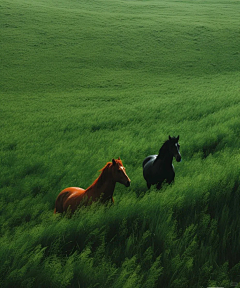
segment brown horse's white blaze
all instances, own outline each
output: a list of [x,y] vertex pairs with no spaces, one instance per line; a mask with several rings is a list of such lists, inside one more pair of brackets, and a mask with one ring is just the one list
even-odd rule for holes
[[[72,214],[77,208],[80,204],[87,205],[91,203],[91,201],[95,201],[99,200],[100,202],[104,203],[110,199],[114,203],[113,197],[113,193],[115,188],[116,182],[118,182],[128,187],[130,186],[130,180],[126,173],[125,169],[120,158],[116,159],[112,159],[112,162],[109,162],[100,170],[101,172],[100,176],[94,181],[92,185],[87,188],[86,190],[78,187],[69,187],[61,191],[56,200],[54,213],[62,213],[70,209]],[[85,202],[81,201],[85,199]]]

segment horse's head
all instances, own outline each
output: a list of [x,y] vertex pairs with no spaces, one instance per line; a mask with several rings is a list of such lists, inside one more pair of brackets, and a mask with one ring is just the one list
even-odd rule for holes
[[124,167],[121,160],[120,161],[120,157],[117,159],[112,159],[112,163],[111,168],[112,166],[112,171],[113,177],[115,181],[125,185],[127,187],[129,187],[131,181],[127,175]]
[[181,155],[179,151],[180,150],[180,146],[178,142],[179,140],[179,136],[177,137],[171,137],[169,134],[169,150],[171,154],[172,154],[174,158],[175,156],[176,161],[179,162],[181,161]]

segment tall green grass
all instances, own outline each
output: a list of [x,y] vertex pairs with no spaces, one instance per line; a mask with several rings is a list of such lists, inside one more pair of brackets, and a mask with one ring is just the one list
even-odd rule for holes
[[[0,168],[0,228],[0,287],[173,287],[230,287],[240,281],[239,210],[240,131],[239,62],[239,7],[237,1],[172,1],[117,1],[35,0],[3,0],[0,5],[1,44],[0,49],[2,73],[0,79]],[[53,215],[55,199],[61,190],[69,186],[88,187],[99,175],[98,169],[120,155],[132,183],[130,189],[117,184],[114,194],[115,204],[109,208],[96,203],[80,210],[71,218]],[[142,174],[142,161],[146,156],[157,152],[169,135],[180,135],[182,163],[174,163],[176,174],[175,183],[157,192],[153,186],[148,192]]]

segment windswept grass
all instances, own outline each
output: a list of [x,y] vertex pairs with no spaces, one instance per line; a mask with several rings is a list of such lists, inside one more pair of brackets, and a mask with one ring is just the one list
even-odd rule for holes
[[[3,0],[0,5],[1,44],[0,49],[2,73],[0,80],[0,166],[0,236],[0,287],[150,287],[231,287],[240,281],[240,219],[239,215],[240,127],[239,112],[240,104],[239,11],[238,1],[162,1],[115,1],[111,0],[85,1],[65,0],[55,1]],[[114,195],[115,205],[104,208],[97,203],[80,210],[71,218],[53,215],[55,199],[62,189],[69,186],[88,187],[99,174],[98,170],[119,155],[132,182],[130,189],[117,184]],[[174,163],[176,174],[175,183],[157,192],[153,186],[148,192],[142,174],[142,161],[147,155],[156,153],[168,135],[180,135],[182,163]]]

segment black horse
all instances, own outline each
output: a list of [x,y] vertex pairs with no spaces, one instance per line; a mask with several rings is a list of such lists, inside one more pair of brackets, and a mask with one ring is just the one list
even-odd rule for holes
[[174,156],[177,162],[181,162],[180,146],[178,142],[179,137],[173,137],[169,136],[169,138],[162,146],[159,151],[159,155],[151,155],[145,158],[143,162],[143,174],[145,181],[146,179],[148,189],[150,189],[151,185],[157,184],[157,189],[161,188],[162,184],[165,180],[169,184],[174,181],[175,175],[174,167],[172,163]]

